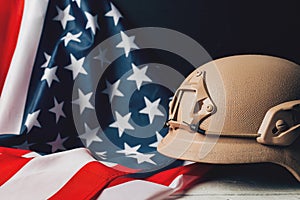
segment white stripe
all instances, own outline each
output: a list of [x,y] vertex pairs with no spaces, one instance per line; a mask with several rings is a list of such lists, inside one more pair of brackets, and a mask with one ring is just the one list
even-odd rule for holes
[[181,165],[185,166],[193,164],[195,164],[195,162],[189,161],[183,161],[185,162]]
[[35,152],[32,152],[22,155],[22,157],[27,158],[29,158],[40,157],[41,155]]
[[99,161],[100,163],[108,167],[111,167],[112,168],[118,165],[117,163],[109,162],[103,161]]
[[48,0],[25,0],[24,10],[17,44],[7,76],[2,92],[0,100],[0,134],[10,133],[11,134],[19,134],[25,105],[30,78],[40,38],[47,8]]
[[172,194],[173,189],[169,187],[162,185],[150,182],[139,180],[135,180],[137,181],[132,181],[128,182],[109,188],[105,189],[98,198],[98,200],[111,200],[128,199],[132,200],[151,199],[157,199],[157,200],[166,198]]
[[146,181],[141,180],[137,180],[128,182],[115,186],[105,189],[98,198],[98,200],[110,200],[129,199],[133,200],[148,199],[154,199],[156,200],[170,198],[187,183],[188,183],[191,176],[183,175],[178,175],[172,182],[169,186],[167,186]]
[[35,199],[47,199],[52,196],[64,186],[74,175],[79,170],[86,164],[92,161],[95,161],[89,153],[89,151],[83,148],[76,149],[59,153],[57,153],[45,156],[37,157],[31,160],[3,185],[0,188],[0,195],[1,199],[11,200],[14,199],[30,200]]

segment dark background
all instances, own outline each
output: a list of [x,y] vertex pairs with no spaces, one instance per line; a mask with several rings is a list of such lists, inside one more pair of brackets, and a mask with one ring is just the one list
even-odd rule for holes
[[231,55],[252,53],[250,54],[266,54],[285,58],[300,64],[300,1],[259,1],[199,0],[113,0],[113,2],[127,20],[131,22],[134,27],[145,27],[150,26],[170,28],[181,32],[191,37],[200,43],[210,54],[213,59]]

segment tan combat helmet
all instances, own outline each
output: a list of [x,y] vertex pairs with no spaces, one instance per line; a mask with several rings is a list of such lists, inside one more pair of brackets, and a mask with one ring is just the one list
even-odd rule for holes
[[178,89],[170,103],[169,119],[167,123],[170,131],[158,146],[158,151],[165,155],[179,159],[208,163],[223,164],[253,163],[266,162],[276,163],[286,168],[300,181],[300,128],[300,66],[287,60],[271,56],[255,55],[242,55],[223,58],[208,63],[200,67],[188,76]]

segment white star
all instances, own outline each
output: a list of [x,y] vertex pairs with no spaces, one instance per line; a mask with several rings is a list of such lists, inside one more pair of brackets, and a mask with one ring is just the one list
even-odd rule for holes
[[150,163],[154,165],[158,165],[151,159],[154,155],[155,157],[155,154],[145,154],[137,152],[139,153],[135,155],[130,155],[127,157],[135,158],[137,160],[138,164],[144,163],[145,162]]
[[113,17],[114,24],[116,27],[117,23],[118,25],[119,19],[123,17],[115,6],[111,3],[110,2],[111,8],[111,10],[104,15],[108,17]]
[[148,67],[149,66],[146,66],[140,69],[134,64],[132,62],[132,66],[133,74],[127,78],[127,80],[131,80],[136,81],[136,84],[139,91],[140,89],[140,88],[143,82],[152,82],[151,80],[146,74]]
[[158,108],[160,102],[160,98],[153,102],[152,102],[146,97],[144,97],[145,103],[146,103],[146,107],[140,111],[138,112],[140,113],[147,114],[149,118],[150,124],[152,123],[155,116],[155,115],[160,116],[164,116],[164,115]]
[[79,95],[78,99],[72,101],[73,104],[75,104],[79,105],[80,109],[80,113],[81,115],[86,108],[94,109],[93,105],[90,102],[91,97],[93,94],[92,92],[85,94],[79,89],[78,90],[78,95]]
[[111,63],[106,57],[107,49],[105,49],[102,51],[100,47],[99,50],[99,54],[96,56],[92,58],[99,60],[101,63],[101,67],[103,67],[105,63],[111,64],[109,63]]
[[71,15],[70,15],[69,11],[70,13],[70,5],[69,5],[63,10],[61,10],[57,5],[56,7],[58,14],[57,16],[52,19],[55,21],[60,21],[62,25],[63,29],[65,29],[68,22],[68,21],[72,21],[76,19]]
[[96,129],[90,129],[90,128],[86,123],[84,124],[85,128],[85,132],[79,136],[81,139],[85,140],[85,143],[86,147],[89,147],[93,141],[95,141],[102,142],[101,137],[100,139],[98,135],[97,137],[98,130],[101,128],[99,127],[94,128]]
[[58,122],[60,117],[63,116],[61,117],[66,117],[63,111],[63,108],[64,102],[58,103],[55,97],[54,98],[54,108],[53,106],[50,110],[49,108],[49,112],[51,112],[55,114],[56,118],[56,123]]
[[41,128],[41,126],[37,118],[38,118],[40,111],[41,110],[38,110],[30,114],[28,114],[26,120],[25,125],[27,128],[27,134],[33,127],[34,126]]
[[41,79],[41,81],[46,80],[47,84],[49,88],[51,87],[52,83],[54,80],[58,82],[59,82],[59,80],[57,76],[56,77],[56,72],[58,67],[56,66],[57,67],[49,68],[45,68],[44,73]]
[[71,41],[80,42],[82,41],[78,38],[82,35],[82,32],[80,32],[76,34],[71,34],[73,33],[68,32],[65,36],[60,39],[65,41],[64,42],[65,48],[69,43]]
[[115,47],[120,48],[124,48],[125,54],[127,58],[129,54],[129,53],[131,50],[132,49],[139,49],[139,48],[134,42],[135,36],[128,37],[123,31],[119,32],[121,33],[122,42],[121,42]]
[[99,29],[100,29],[99,25],[97,21],[98,17],[97,15],[93,16],[90,13],[86,12],[85,13],[87,20],[86,29],[91,28],[91,29],[94,35],[96,32],[97,27]]
[[46,60],[41,67],[42,68],[46,68],[48,66],[51,59],[51,56],[46,53],[44,53],[45,58]]
[[52,150],[50,151],[55,152],[58,150],[66,150],[66,149],[63,145],[63,144],[67,138],[61,138],[60,134],[58,134],[56,139],[54,141],[46,143],[52,146]]
[[131,113],[126,114],[128,115],[122,116],[116,111],[115,114],[116,112],[116,121],[108,126],[111,127],[116,128],[118,129],[119,137],[121,137],[122,136],[125,129],[132,130],[134,130],[134,126],[133,128],[129,122],[128,122],[131,116]]
[[107,88],[101,92],[107,94],[109,97],[110,103],[112,103],[114,97],[117,96],[123,97],[125,95],[118,89],[120,82],[120,80],[117,81],[113,84],[112,84],[106,80],[106,84]]
[[124,150],[115,151],[118,153],[122,153],[126,155],[127,156],[133,154],[134,154],[134,155],[138,153],[138,151],[137,153],[138,149],[142,146],[140,145],[139,145],[132,147],[130,146],[126,143],[124,143]]
[[83,74],[86,75],[88,74],[84,68],[83,66],[84,58],[84,57],[78,60],[71,54],[70,53],[71,64],[65,67],[67,69],[72,71],[73,76],[73,80],[75,80],[79,74]]
[[81,0],[72,0],[73,3],[75,1],[80,9],[81,4]]
[[101,152],[95,152],[97,156],[99,156],[102,160],[106,160],[107,158],[106,159],[107,154],[106,156],[107,152],[105,151]]
[[156,142],[153,143],[148,146],[151,147],[155,148],[159,145],[158,144],[163,138],[160,134],[160,133],[156,131]]

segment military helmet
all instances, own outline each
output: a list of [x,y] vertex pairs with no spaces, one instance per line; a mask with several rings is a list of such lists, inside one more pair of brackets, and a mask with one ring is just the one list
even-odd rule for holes
[[300,141],[299,137],[300,131],[300,66],[288,60],[276,57],[263,55],[237,55],[214,60],[199,67],[188,76],[176,91],[169,108],[168,133],[158,146],[158,151],[170,157],[187,160],[206,163],[223,164],[256,163],[269,162],[278,164],[288,169],[300,182]]

